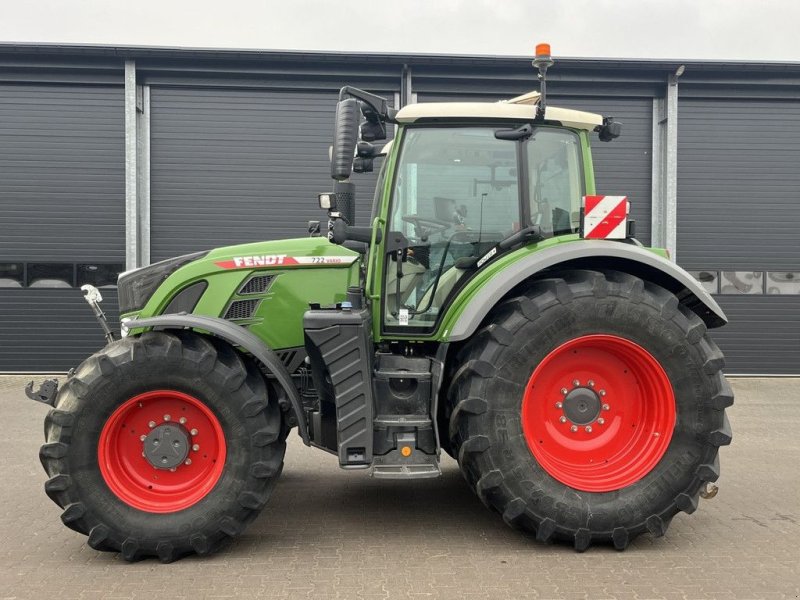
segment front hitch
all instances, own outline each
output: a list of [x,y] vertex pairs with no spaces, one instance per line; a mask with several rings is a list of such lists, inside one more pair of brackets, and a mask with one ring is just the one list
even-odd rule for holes
[[37,391],[33,392],[34,381],[29,382],[25,388],[26,395],[31,399],[48,405],[52,407],[54,406],[58,388],[58,379],[48,379],[42,383]]

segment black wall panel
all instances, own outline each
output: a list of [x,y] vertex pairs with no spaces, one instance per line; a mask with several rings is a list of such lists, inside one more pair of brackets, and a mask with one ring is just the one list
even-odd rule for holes
[[781,101],[681,98],[679,104],[677,260],[684,268],[719,273],[725,289],[718,299],[731,320],[731,324],[713,334],[726,354],[729,373],[800,373],[800,290],[786,286],[787,294],[776,294],[778,286],[761,284],[764,272],[772,272],[783,279],[800,277],[800,146],[800,101]]
[[[0,84],[0,263],[17,265],[28,273],[28,281],[21,284],[0,275],[0,371],[32,370],[48,371],[69,369],[103,344],[101,332],[78,288],[16,287],[35,282],[35,273],[42,276],[37,285],[75,285],[74,271],[76,263],[125,263],[123,89],[119,86]],[[105,308],[111,316],[116,314],[116,290],[104,290]],[[66,274],[63,280],[52,279],[63,270]]]
[[21,260],[124,261],[125,252],[124,197],[124,120],[122,87],[22,85],[0,84],[0,204],[3,208],[0,223],[0,257],[4,260]]

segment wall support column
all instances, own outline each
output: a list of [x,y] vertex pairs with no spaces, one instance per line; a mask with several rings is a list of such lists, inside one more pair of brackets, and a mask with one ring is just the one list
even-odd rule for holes
[[150,203],[149,199],[150,183],[150,162],[149,158],[150,130],[149,116],[150,100],[149,87],[137,84],[136,66],[134,61],[125,61],[124,113],[125,117],[125,211],[126,233],[125,239],[126,259],[126,270],[141,267],[150,263]]
[[125,222],[126,228],[125,242],[126,270],[140,267],[138,235],[139,227],[138,193],[138,147],[136,66],[134,61],[125,61],[124,70],[125,156]]
[[678,132],[678,78],[683,72],[682,66],[676,73],[669,76],[664,98],[655,98],[653,102],[652,171],[652,246],[667,248],[672,258],[676,260],[677,242],[677,154]]

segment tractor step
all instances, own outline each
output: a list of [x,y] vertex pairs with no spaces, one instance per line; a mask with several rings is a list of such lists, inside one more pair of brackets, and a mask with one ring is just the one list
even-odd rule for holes
[[432,423],[430,419],[427,415],[382,415],[377,416],[374,421],[374,425],[377,427],[404,426],[425,428],[423,427],[431,427]]
[[385,454],[374,456],[371,474],[374,478],[391,479],[404,479],[433,478],[441,475],[438,457],[433,454],[429,454],[416,448],[417,437],[415,433],[408,432],[396,434],[397,447]]
[[433,478],[441,476],[441,470],[437,462],[436,464],[400,464],[373,465],[371,473],[372,476],[379,479],[414,479]]

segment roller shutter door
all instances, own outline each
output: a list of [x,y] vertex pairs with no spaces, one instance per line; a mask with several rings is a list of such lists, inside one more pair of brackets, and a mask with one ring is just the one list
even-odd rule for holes
[[103,292],[109,317],[116,319],[116,291],[113,287],[116,272],[123,268],[125,235],[124,212],[124,139],[123,92],[121,87],[1,84],[0,91],[0,204],[3,213],[0,219],[0,371],[63,371],[77,365],[83,358],[103,345],[104,340],[78,288],[81,283],[111,284]]
[[[332,139],[334,110],[338,97],[335,92],[181,88],[151,88],[151,260],[155,261],[198,250],[253,241],[307,236],[307,221],[326,219],[325,213],[318,208],[317,193],[332,190],[328,149]],[[356,222],[360,225],[368,224],[376,174],[354,175],[358,190]]]
[[[597,192],[601,194],[627,195],[631,202],[632,218],[636,220],[637,238],[646,244],[650,244],[651,216],[652,128],[652,98],[626,98],[608,97],[600,98],[551,95],[548,101],[551,105],[566,108],[570,108],[612,116],[623,123],[623,132],[621,137],[609,143],[600,142],[595,135],[591,140]],[[419,93],[418,102],[463,101],[496,101],[508,97]]]
[[682,98],[679,103],[677,260],[682,266],[694,272],[716,296],[732,322],[712,335],[726,354],[728,373],[751,374],[800,374],[800,176],[800,101],[737,100]]

